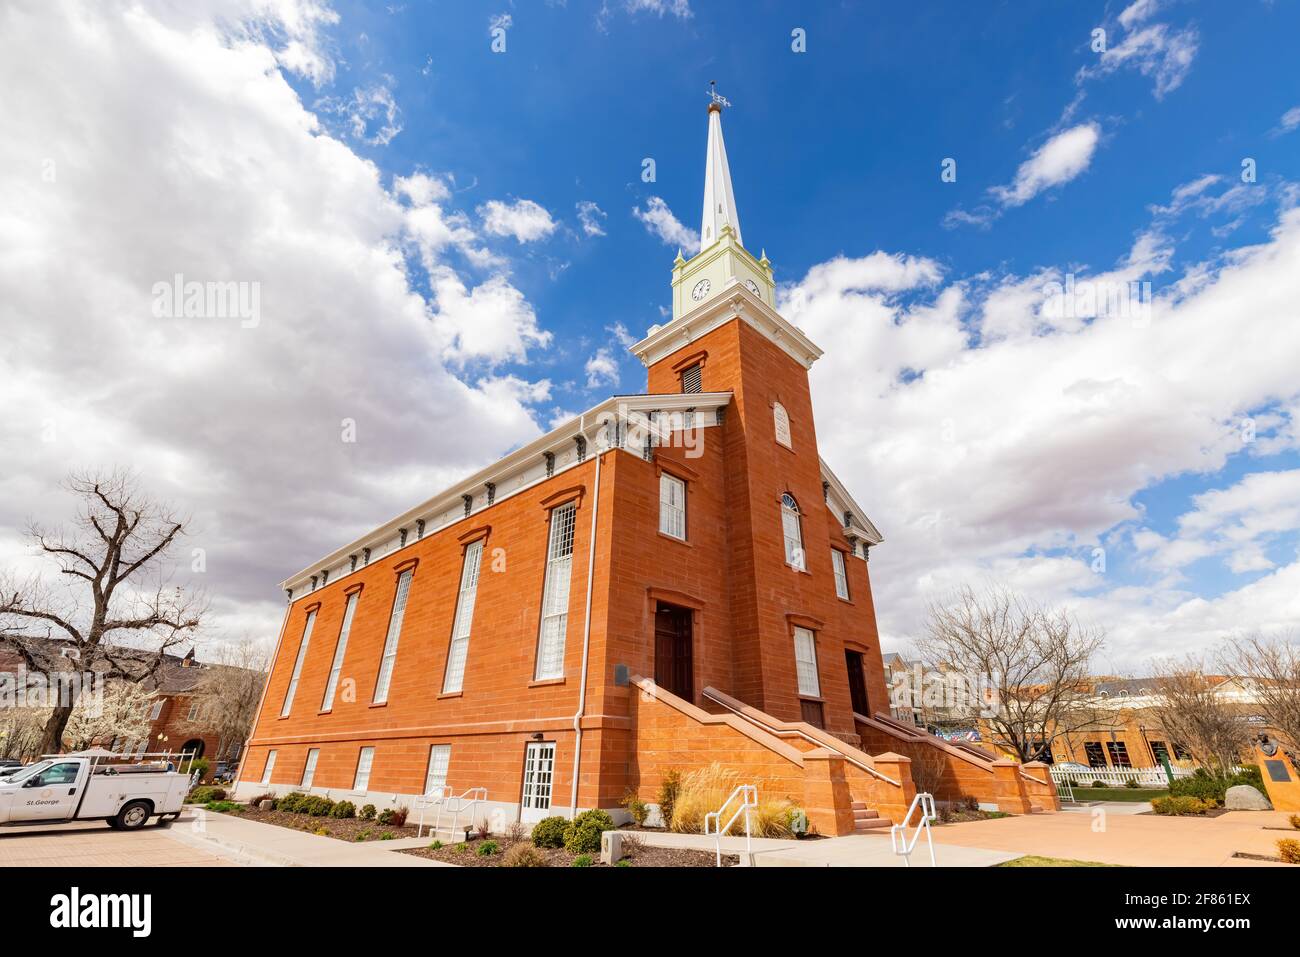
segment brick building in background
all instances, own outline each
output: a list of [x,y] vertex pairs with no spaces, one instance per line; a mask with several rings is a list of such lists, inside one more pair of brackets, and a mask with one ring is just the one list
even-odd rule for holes
[[900,817],[914,792],[908,754],[939,758],[951,783],[977,777],[983,803],[1020,810],[1054,803],[1023,770],[955,749],[890,719],[866,559],[882,536],[819,455],[808,377],[820,349],[776,311],[772,266],[743,247],[721,128],[719,102],[710,104],[701,253],[674,263],[672,320],[631,347],[648,369],[647,392],[610,399],[284,581],[290,602],[263,703],[242,764],[237,795],[304,789],[384,806],[483,786],[491,812],[527,822],[592,807],[617,810],[628,790],[653,803],[663,772],[722,762],[766,793],[794,798],[823,833],[842,833]]

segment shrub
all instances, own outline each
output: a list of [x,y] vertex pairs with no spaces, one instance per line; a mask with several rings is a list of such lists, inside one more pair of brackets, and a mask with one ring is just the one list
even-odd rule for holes
[[1277,846],[1280,858],[1286,863],[1293,864],[1300,864],[1300,840],[1292,839],[1282,839],[1277,842]]
[[390,831],[385,831],[380,834],[379,839],[383,841],[391,840],[395,839],[395,834]]
[[317,827],[312,833],[317,836],[329,836],[329,830],[324,827]]
[[409,811],[404,805],[390,809],[386,809],[378,814],[378,823],[383,825],[402,826],[405,824]]
[[589,867],[593,866],[593,858],[586,854],[581,854],[573,859],[571,866],[576,867]]
[[231,813],[237,813],[244,810],[243,806],[227,800],[215,800],[207,803],[205,807],[208,811]]
[[558,848],[564,846],[564,837],[568,822],[561,816],[550,816],[534,825],[531,834],[532,843],[539,848]]
[[715,762],[706,767],[689,772],[683,776],[673,806],[673,814],[670,827],[672,831],[687,833],[702,833],[705,815],[718,809],[731,793],[739,782],[736,772]]
[[274,802],[276,799],[276,795],[272,792],[265,792],[248,799],[247,804],[251,807],[256,807],[262,800],[270,800]]
[[1140,786],[1136,778],[1131,778],[1125,781],[1124,787],[1131,789],[1136,789],[1140,787]]
[[638,826],[643,826],[648,817],[649,807],[633,792],[629,791],[625,796],[622,802],[623,807],[627,810],[634,823]]
[[330,815],[335,818],[342,819],[354,818],[356,814],[355,806],[351,801],[338,801],[331,810]]
[[1170,795],[1166,797],[1159,797],[1152,800],[1152,807],[1155,814],[1176,816],[1201,815],[1214,808],[1215,804],[1195,797]]
[[507,841],[514,843],[524,840],[526,833],[525,825],[522,822],[516,821],[507,825],[504,835]]
[[1300,814],[1292,814],[1288,819],[1292,828],[1300,830]]
[[1107,788],[1109,785],[1104,781],[1100,779],[1097,779],[1092,782],[1091,787],[1096,788]]
[[637,858],[645,849],[646,844],[638,838],[631,835],[624,835],[622,842],[623,857],[628,858]]
[[626,859],[621,859],[617,862],[615,864],[616,867],[632,867],[631,861],[625,858]]
[[[756,837],[775,838],[789,838],[793,836],[792,818],[802,811],[788,798],[760,799],[758,805],[750,811],[750,825],[752,835]],[[744,834],[744,822],[742,817],[733,827],[731,833],[736,834]]]
[[356,834],[355,841],[360,842],[368,840],[371,833],[369,829],[360,831]]
[[1258,766],[1251,766],[1230,775],[1223,776],[1211,774],[1202,768],[1198,768],[1190,777],[1176,778],[1170,786],[1170,795],[1184,797],[1194,797],[1217,806],[1223,806],[1227,789],[1233,786],[1245,784],[1253,786],[1262,793],[1266,792]]
[[502,867],[544,867],[549,866],[546,857],[537,848],[527,843],[521,842],[512,845],[506,852],[502,860]]
[[211,765],[210,761],[205,758],[198,758],[191,761],[185,761],[180,763],[180,772],[188,774],[198,772],[198,776],[197,780],[201,782],[207,775]]
[[494,855],[498,851],[500,846],[497,841],[488,839],[480,842],[475,852],[480,856],[486,857]]
[[454,849],[457,853],[468,853],[470,846],[467,842],[462,842],[457,844]]
[[294,813],[298,813],[303,811],[305,803],[308,799],[308,795],[302,792],[295,791],[275,799],[275,809],[282,811]]
[[220,786],[202,785],[194,788],[186,799],[188,803],[205,804],[211,801],[223,801],[227,799],[227,791]]
[[575,854],[599,852],[601,847],[602,833],[615,827],[613,820],[604,810],[594,809],[579,814],[569,823],[564,832],[564,847],[570,853]]
[[681,775],[676,769],[670,769],[664,773],[657,797],[662,823],[665,828],[670,828],[674,816],[676,803],[681,787]]
[[473,828],[475,835],[481,840],[487,839],[491,833],[489,820],[484,816]]
[[359,817],[363,820],[373,820],[376,816],[376,807],[372,804],[366,804],[359,810]]
[[332,814],[336,802],[328,798],[321,796],[311,796],[305,803],[305,813],[315,817],[328,816]]
[[437,850],[441,849],[445,845],[439,840],[435,840],[429,845],[429,849],[433,850]]

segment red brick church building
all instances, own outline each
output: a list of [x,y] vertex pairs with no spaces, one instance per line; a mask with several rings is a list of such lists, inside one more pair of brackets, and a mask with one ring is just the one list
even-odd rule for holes
[[721,130],[721,104],[709,106],[701,252],[674,262],[672,319],[631,347],[647,368],[646,393],[612,398],[329,555],[283,583],[290,601],[262,707],[241,768],[238,795],[305,788],[361,803],[413,805],[421,796],[486,788],[486,812],[525,822],[596,806],[617,812],[629,790],[653,803],[662,774],[720,761],[765,792],[797,801],[822,833],[842,833],[900,818],[915,791],[910,757],[940,765],[938,796],[973,793],[984,804],[1016,810],[1055,806],[1047,777],[891,721],[866,559],[882,535],[820,455],[807,373],[822,351],[776,311],[772,265],[744,247]]

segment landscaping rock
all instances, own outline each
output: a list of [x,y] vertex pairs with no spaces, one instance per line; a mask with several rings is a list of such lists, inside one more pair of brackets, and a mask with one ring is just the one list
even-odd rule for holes
[[261,800],[258,805],[259,809],[266,811],[270,811],[274,809],[274,801],[269,799]]
[[1225,796],[1225,808],[1229,810],[1271,810],[1272,806],[1268,799],[1256,788],[1250,785],[1237,785],[1227,789]]
[[601,861],[607,865],[614,865],[623,857],[622,834],[611,831],[604,831],[601,836]]

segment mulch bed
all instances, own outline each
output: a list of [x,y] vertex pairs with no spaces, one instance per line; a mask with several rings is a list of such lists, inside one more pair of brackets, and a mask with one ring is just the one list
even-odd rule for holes
[[941,819],[933,823],[935,826],[985,820],[1005,818],[1015,816],[1005,812],[980,810],[962,809],[949,812],[950,816],[947,820]]
[[392,839],[417,837],[417,826],[409,823],[403,826],[382,825],[373,820],[365,821],[358,818],[333,818],[325,816],[319,817],[297,813],[274,810],[268,811],[246,806],[237,816],[246,819],[310,833],[325,830],[324,836],[347,842],[370,841],[385,839],[380,835],[392,834]]
[[[493,837],[498,845],[497,852],[486,857],[477,853],[481,840],[476,838],[462,844],[446,844],[437,850],[427,847],[402,849],[398,852],[461,866],[478,867],[501,867],[507,851],[515,842]],[[716,858],[713,852],[679,848],[668,848],[643,845],[626,858],[632,867],[716,867]],[[571,867],[576,856],[561,848],[554,849],[538,849],[551,867]],[[724,854],[722,860],[725,868],[739,864],[738,856]],[[604,867],[598,852],[590,855],[593,867]]]
[[1137,812],[1141,816],[1184,817],[1213,818],[1229,813],[1229,810],[1224,808],[1218,808],[1197,814],[1169,815],[1158,815],[1154,810],[1149,811]]

